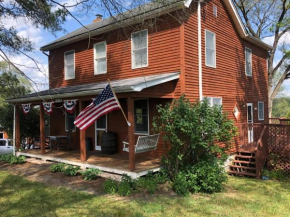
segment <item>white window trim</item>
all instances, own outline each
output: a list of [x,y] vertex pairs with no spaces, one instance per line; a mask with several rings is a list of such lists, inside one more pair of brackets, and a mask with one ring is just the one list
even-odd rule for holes
[[138,99],[134,100],[134,102],[140,100],[144,100],[146,99],[147,101],[147,117],[148,127],[148,131],[147,133],[137,132],[136,133],[136,129],[135,126],[136,128],[135,121],[135,105],[134,108],[134,134],[137,135],[150,135],[150,129],[149,114],[150,114],[149,111],[149,100],[148,98],[140,98],[142,99]]
[[[141,68],[148,67],[149,63],[149,52],[148,37],[149,39],[148,30],[146,29],[144,30],[143,30],[131,33],[131,65],[132,69],[136,69]],[[147,64],[143,66],[138,67],[134,66],[134,61],[135,59],[133,51],[133,35],[140,32],[144,32],[142,31],[146,31],[147,35]]]
[[213,98],[216,98],[221,99],[221,107],[223,105],[223,101],[222,97],[208,96],[203,96],[203,101],[206,97],[210,104],[210,106],[214,106],[213,103]]
[[[260,121],[264,121],[265,112],[264,103],[263,101],[258,101],[258,120]],[[263,104],[263,118],[260,118],[260,109],[259,105],[260,103]]]
[[249,120],[248,117],[248,106],[251,106],[251,115],[252,113],[251,123],[253,124],[254,119],[253,114],[253,103],[247,103],[247,123],[249,123],[248,120]]
[[[65,113],[65,131],[68,132],[67,119],[67,113]],[[74,124],[74,129],[73,127],[72,132],[76,132],[76,127]],[[74,116],[76,119],[76,112],[74,109]]]
[[[65,52],[64,53],[64,66],[65,76],[65,80],[68,80],[75,79],[75,50],[70,50]],[[73,51],[74,57],[74,74],[73,78],[67,78],[66,63],[66,56],[65,58],[66,54],[67,53],[72,52]]]
[[213,15],[216,19],[218,15],[218,7],[215,5],[213,5]]
[[[210,31],[206,29],[205,32],[205,64],[207,67],[216,68],[216,35],[215,33]],[[206,44],[206,36],[207,32],[214,34],[214,65],[207,65],[206,56],[206,47],[207,49]]]
[[[247,47],[245,47],[245,72],[246,76],[251,77],[252,77],[253,73],[252,66],[252,49],[251,49]],[[251,74],[249,74],[251,75],[247,74],[247,50],[250,51],[250,55],[251,65]]]
[[[107,72],[107,45],[106,41],[102,41],[102,42],[95,43],[94,46],[94,75],[106,74]],[[97,66],[96,57],[96,46],[99,44],[103,44],[103,43],[105,44],[106,58],[105,56],[106,60],[106,71],[102,72],[97,72],[96,69],[97,69],[96,64]]]

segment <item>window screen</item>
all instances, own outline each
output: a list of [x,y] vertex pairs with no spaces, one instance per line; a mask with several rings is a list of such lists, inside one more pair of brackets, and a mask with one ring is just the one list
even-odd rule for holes
[[75,59],[74,54],[75,54],[74,51],[67,51],[69,52],[65,52],[65,77],[66,81],[68,79],[74,79],[75,77],[75,65],[74,61],[75,63],[74,57]]
[[147,44],[148,38],[148,31],[146,30],[142,30],[144,31],[137,32],[132,34],[132,68],[137,68],[144,67],[148,66],[148,42]]
[[206,31],[206,66],[215,67],[216,67],[216,58],[215,41],[215,34],[207,30]]
[[106,42],[102,42],[94,45],[94,49],[95,63],[95,74],[99,74],[106,73],[107,71],[107,61],[106,46]]
[[148,127],[149,123],[148,114],[148,101],[147,99],[144,99],[140,100],[135,100],[134,103],[134,113],[135,129],[135,133],[141,133],[148,134],[149,132]]

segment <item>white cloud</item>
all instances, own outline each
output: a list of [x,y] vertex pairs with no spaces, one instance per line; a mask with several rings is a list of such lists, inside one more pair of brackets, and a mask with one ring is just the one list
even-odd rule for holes
[[[278,46],[282,45],[283,43],[290,44],[290,32],[285,33],[281,38],[280,38]],[[263,39],[262,40],[262,41],[272,46],[274,42],[274,36],[269,36],[271,37],[267,37]]]

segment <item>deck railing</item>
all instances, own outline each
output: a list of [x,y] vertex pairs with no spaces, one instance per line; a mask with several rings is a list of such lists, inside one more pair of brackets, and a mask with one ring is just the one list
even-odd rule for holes
[[[257,147],[257,143],[259,139],[264,126],[264,124],[256,123],[254,124],[241,124],[239,128],[239,137],[241,148],[248,148],[252,147],[255,148]],[[252,131],[252,135],[251,133]]]
[[269,126],[265,125],[264,126],[259,139],[257,143],[257,146],[255,150],[256,171],[257,178],[260,178],[262,174],[262,171],[266,162],[268,151],[268,127]]
[[269,118],[269,124],[277,124],[286,125],[290,125],[290,119],[283,118],[279,118],[273,117],[275,118]]

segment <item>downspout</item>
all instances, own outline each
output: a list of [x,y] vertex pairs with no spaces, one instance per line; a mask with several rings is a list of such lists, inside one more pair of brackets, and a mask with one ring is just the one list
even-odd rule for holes
[[14,104],[14,111],[13,126],[13,156],[15,156],[16,152],[15,147],[16,149],[16,107]]
[[198,57],[199,79],[199,100],[202,101],[203,94],[202,81],[202,55],[201,38],[201,0],[198,0],[197,10],[198,16]]

